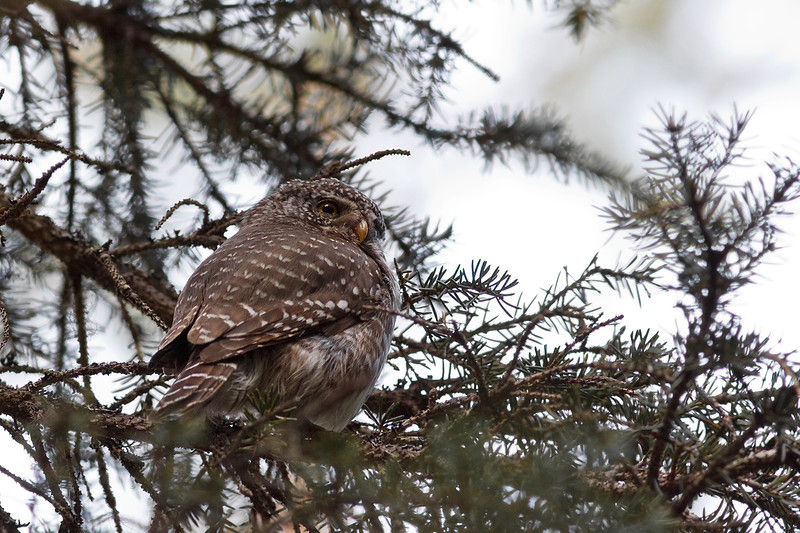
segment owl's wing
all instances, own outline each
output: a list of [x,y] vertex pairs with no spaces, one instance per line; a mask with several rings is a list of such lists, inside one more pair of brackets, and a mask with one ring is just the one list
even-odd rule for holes
[[172,323],[149,362],[149,367],[160,369],[168,373],[176,374],[187,364],[191,351],[191,347],[186,339],[186,333],[188,329],[194,322],[203,303],[203,289],[213,269],[203,266],[215,256],[211,255],[196,270],[187,282],[177,301]]
[[[345,329],[359,321],[359,311],[352,300],[346,300],[338,296],[322,293],[316,293],[305,299],[282,304],[273,308],[267,309],[236,325],[203,346],[199,352],[200,359],[205,362],[217,362],[262,347],[287,341],[299,337],[316,333],[332,334]],[[190,331],[190,339],[195,331],[194,326]],[[198,337],[203,340],[208,337]]]
[[292,228],[266,233],[264,227],[254,231],[240,231],[200,265],[187,284],[176,308],[175,320],[154,358],[169,350],[171,343],[179,344],[184,333],[187,342],[199,348],[199,359],[206,363],[220,361],[257,348],[287,341],[307,334],[342,329],[358,321],[358,303],[372,301],[384,283],[379,267],[364,252],[345,243]]

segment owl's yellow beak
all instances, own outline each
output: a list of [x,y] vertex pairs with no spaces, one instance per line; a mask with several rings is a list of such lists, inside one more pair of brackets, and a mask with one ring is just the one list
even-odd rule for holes
[[360,219],[356,225],[355,224],[354,230],[359,241],[359,242],[363,242],[367,236],[368,230],[368,224],[364,219]]

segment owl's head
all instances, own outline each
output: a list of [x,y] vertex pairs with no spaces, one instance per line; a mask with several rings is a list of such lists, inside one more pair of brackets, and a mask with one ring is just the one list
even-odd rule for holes
[[385,236],[386,228],[383,216],[375,203],[359,191],[335,178],[322,178],[311,180],[292,180],[285,183],[256,205],[246,214],[244,225],[259,224],[264,222],[284,224],[307,224],[322,231],[362,245],[382,242]]

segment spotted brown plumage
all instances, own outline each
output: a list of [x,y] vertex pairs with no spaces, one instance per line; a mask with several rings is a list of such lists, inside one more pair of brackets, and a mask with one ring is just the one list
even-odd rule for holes
[[178,299],[173,322],[149,364],[178,376],[155,409],[157,413],[178,411],[213,416],[238,415],[246,405],[248,394],[258,390],[278,392],[281,402],[297,405],[294,415],[327,429],[340,430],[357,414],[378,379],[388,353],[395,316],[379,309],[398,309],[399,295],[396,278],[385,260],[381,245],[385,231],[383,217],[375,204],[360,192],[334,178],[289,181],[246,212],[240,230],[197,267]]

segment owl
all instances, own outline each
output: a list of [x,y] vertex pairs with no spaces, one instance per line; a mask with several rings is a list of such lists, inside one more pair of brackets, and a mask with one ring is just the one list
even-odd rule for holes
[[386,261],[382,247],[386,226],[377,205],[362,193],[333,177],[288,181],[246,212],[239,230],[196,268],[178,299],[173,322],[150,362],[150,367],[178,375],[155,409],[155,413],[203,414],[210,418],[239,415],[248,405],[251,392],[278,392],[281,404],[296,406],[291,415],[329,430],[340,431],[352,420],[372,391],[386,361],[400,299],[397,279]]

